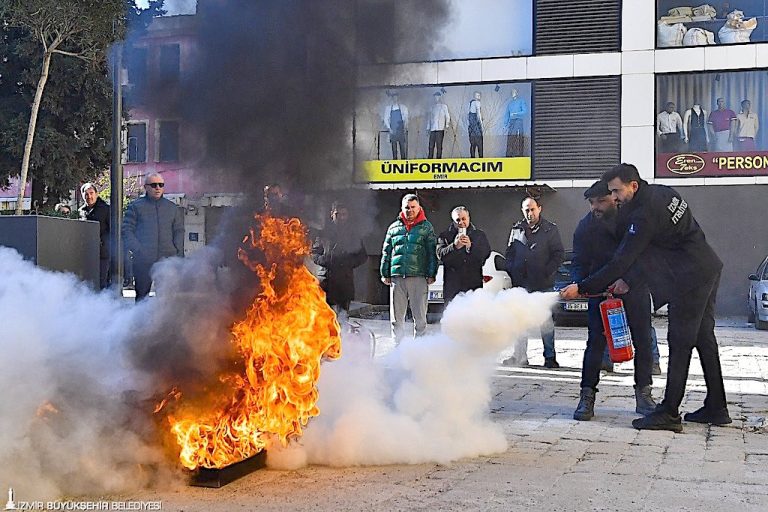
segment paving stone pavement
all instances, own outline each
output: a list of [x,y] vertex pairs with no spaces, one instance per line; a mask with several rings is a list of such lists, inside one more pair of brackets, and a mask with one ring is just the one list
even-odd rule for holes
[[[637,431],[629,423],[635,418],[631,362],[618,365],[615,374],[602,373],[594,420],[580,423],[571,418],[578,400],[581,360],[586,337],[586,328],[556,328],[558,358],[563,368],[554,370],[544,369],[540,339],[529,339],[528,355],[531,366],[523,368],[498,367],[493,382],[492,419],[503,426],[510,448],[503,454],[457,461],[450,464],[430,464],[353,468],[310,467],[294,471],[259,471],[218,490],[190,488],[142,493],[127,498],[163,500],[163,510],[412,510],[667,511],[768,511],[768,366],[768,334],[747,326],[730,325],[717,328],[732,424],[723,428],[684,422],[684,433]],[[694,357],[682,411],[696,410],[703,400],[705,388],[698,359]],[[382,355],[393,348],[386,321],[361,319],[361,323],[378,334],[377,354]],[[663,367],[666,371],[666,330],[664,321],[656,321]],[[665,383],[663,376],[654,380],[654,396],[660,397]],[[440,328],[430,325],[431,332]]]

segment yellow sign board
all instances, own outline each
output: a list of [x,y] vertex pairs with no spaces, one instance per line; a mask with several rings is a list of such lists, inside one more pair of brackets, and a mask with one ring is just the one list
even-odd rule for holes
[[521,180],[531,178],[531,157],[505,157],[503,158],[476,158],[442,159],[386,160],[377,160],[365,161],[357,177],[360,182],[380,183],[411,182]]

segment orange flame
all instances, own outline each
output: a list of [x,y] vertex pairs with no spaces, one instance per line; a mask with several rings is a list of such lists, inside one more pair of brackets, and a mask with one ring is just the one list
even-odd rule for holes
[[[229,393],[213,398],[214,407],[204,410],[205,406],[185,404],[186,413],[178,417],[168,416],[172,432],[181,448],[180,461],[189,470],[199,467],[220,468],[248,458],[263,450],[274,435],[284,446],[292,436],[300,436],[309,419],[319,413],[316,403],[318,396],[316,385],[320,372],[320,361],[324,357],[336,360],[340,355],[339,325],[334,312],[327,304],[317,281],[302,263],[310,251],[305,229],[298,219],[283,219],[266,214],[255,216],[260,231],[252,229],[244,241],[248,248],[239,250],[238,258],[260,277],[261,291],[243,318],[232,327],[232,340],[242,360],[240,372],[222,375],[219,379]],[[181,391],[174,389],[155,409],[161,410],[169,399],[180,400]]]

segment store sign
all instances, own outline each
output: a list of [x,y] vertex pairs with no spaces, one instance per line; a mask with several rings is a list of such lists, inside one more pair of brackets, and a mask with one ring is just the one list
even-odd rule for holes
[[737,152],[719,153],[715,152],[676,154],[663,153],[657,155],[656,168],[656,177],[732,177],[755,176],[768,176],[768,151],[755,151],[753,152]]
[[357,181],[376,183],[418,182],[472,181],[518,180],[531,178],[531,157],[512,157],[510,158],[467,158],[449,159],[373,160],[364,162]]

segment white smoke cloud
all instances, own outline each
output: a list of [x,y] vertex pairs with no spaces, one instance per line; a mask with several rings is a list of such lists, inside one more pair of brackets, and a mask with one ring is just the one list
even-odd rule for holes
[[0,342],[0,485],[11,486],[26,500],[40,500],[64,495],[97,494],[133,490],[146,485],[172,482],[178,472],[165,452],[151,413],[155,399],[173,379],[174,373],[196,376],[216,372],[217,359],[227,352],[229,315],[216,268],[213,251],[203,251],[195,258],[166,260],[157,269],[165,284],[157,298],[135,305],[116,297],[113,292],[96,293],[71,274],[46,271],[26,261],[15,251],[0,246],[0,268],[4,269],[0,285],[0,311],[3,315]]
[[[165,450],[158,429],[150,414],[159,394],[176,383],[186,391],[195,384],[212,382],[230,355],[228,327],[236,316],[228,302],[234,284],[227,272],[218,267],[219,253],[207,247],[190,258],[166,260],[157,267],[158,297],[136,305],[113,296],[112,292],[96,293],[71,275],[43,270],[24,260],[15,251],[0,247],[0,310],[4,319],[0,342],[0,485],[12,486],[23,499],[38,500],[73,495],[122,492],[150,485],[181,483],[179,468]],[[497,354],[543,322],[555,300],[554,294],[529,294],[518,288],[492,296],[480,291],[457,297],[445,310],[441,334],[408,341],[384,358],[370,360],[367,335],[344,333],[343,359],[323,365],[319,399],[320,416],[311,420],[304,437],[285,450],[273,449],[268,453],[271,466],[298,467],[308,463],[339,466],[401,463],[440,462],[505,451],[507,444],[502,428],[489,419],[490,383]]]
[[285,449],[276,446],[268,450],[268,462],[272,467],[293,468],[309,463],[337,466],[435,462],[443,463],[462,458],[504,452],[508,446],[501,426],[491,421],[488,410],[491,399],[491,380],[497,354],[514,343],[527,343],[527,332],[545,321],[556,299],[556,294],[528,293],[521,289],[510,289],[493,296],[481,290],[457,297],[446,308],[442,322],[442,333],[404,342],[393,352],[380,360],[368,359],[366,337],[345,334],[342,360],[323,365],[320,383],[319,416],[312,419],[303,437]]

